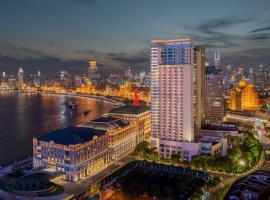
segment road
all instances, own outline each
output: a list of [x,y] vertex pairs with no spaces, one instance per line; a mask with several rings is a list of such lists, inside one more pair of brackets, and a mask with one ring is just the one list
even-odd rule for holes
[[[243,177],[248,175],[258,170],[263,170],[270,171],[270,161],[266,159],[270,158],[269,157],[263,153],[260,162],[255,168],[244,174],[238,175],[234,175],[226,179],[214,189],[207,199],[208,200],[214,199],[212,198],[211,198],[215,192],[216,192],[223,187],[228,186],[226,185],[231,185],[236,181]],[[255,129],[257,133],[257,135],[253,135],[259,140],[259,142],[263,145],[264,149],[270,149],[270,138],[266,137],[264,129],[262,128],[262,124],[258,124],[257,122]],[[209,172],[215,175],[224,175],[221,173],[215,173]]]
[[102,179],[110,175],[114,172],[116,171],[127,164],[135,160],[135,158],[131,156],[128,155],[124,157],[124,158],[114,162],[97,171],[90,176],[87,177],[82,180],[75,183],[74,182],[70,182],[63,180],[59,180],[55,181],[55,183],[61,185],[65,188],[65,192],[67,195],[67,196],[75,194],[79,194],[89,189],[91,185],[95,185],[94,184],[99,182]]

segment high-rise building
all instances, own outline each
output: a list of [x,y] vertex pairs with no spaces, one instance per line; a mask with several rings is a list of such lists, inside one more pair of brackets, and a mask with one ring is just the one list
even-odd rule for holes
[[218,67],[212,66],[208,66],[207,68],[206,66],[205,79],[205,94],[204,113],[205,111],[204,122],[206,124],[213,125],[217,125],[221,123],[222,123],[224,115],[224,111],[223,88],[223,77],[222,70]]
[[90,61],[89,62],[88,75],[90,80],[93,82],[94,82],[98,81],[95,79],[99,78],[99,75],[97,69],[97,62],[94,60]]
[[34,75],[33,83],[35,87],[40,87],[41,86],[41,82],[40,78],[42,77],[40,77],[41,75],[39,70],[38,73]]
[[214,54],[214,66],[219,67],[221,66],[220,60],[220,56],[219,51],[218,52]]
[[194,76],[194,97],[193,101],[194,105],[194,129],[200,129],[201,127],[202,119],[204,115],[204,87],[205,67],[205,49],[201,47],[195,45],[194,50]]
[[20,67],[18,71],[18,87],[21,88],[24,83],[24,72],[22,67]]
[[10,90],[16,90],[17,88],[17,84],[18,86],[17,80],[15,76],[11,75],[8,79],[8,86]]
[[63,88],[70,88],[71,84],[71,75],[66,71],[61,71],[60,76],[60,86]]
[[194,78],[193,74],[195,66],[194,65],[194,47],[191,39],[164,40],[155,40],[151,41],[151,119],[152,137],[151,146],[158,152],[161,157],[168,157],[174,154],[179,154],[183,160],[190,160],[193,155],[198,154],[198,143],[193,143],[194,137],[194,118],[193,101],[194,95],[193,86]]
[[2,72],[1,79],[1,83],[5,83],[6,81],[6,73],[4,72]]

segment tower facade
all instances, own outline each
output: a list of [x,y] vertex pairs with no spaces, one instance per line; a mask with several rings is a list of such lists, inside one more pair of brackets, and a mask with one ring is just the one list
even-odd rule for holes
[[22,67],[20,67],[18,71],[18,87],[21,88],[24,82],[24,72]]
[[193,90],[194,52],[194,48],[191,39],[187,38],[188,39],[164,40],[155,40],[151,41],[151,119],[152,137],[151,146],[158,151],[161,157],[167,157],[173,154],[177,154],[186,160],[190,160],[191,156],[197,154],[198,150],[198,145],[192,142],[194,139],[194,107],[193,102],[194,94]]
[[194,96],[193,98],[194,108],[193,114],[194,112],[194,129],[199,129],[201,128],[201,124],[204,116],[204,98],[205,100],[204,93],[204,87],[205,67],[205,61],[206,63],[205,56],[205,49],[199,46],[195,46],[194,49],[194,73],[193,71],[194,79]]
[[218,52],[214,54],[214,66],[216,67],[220,67],[221,65],[220,61],[220,57],[219,50]]
[[223,122],[224,111],[223,92],[224,94],[223,77],[222,70],[218,67],[212,66],[208,66],[207,68],[206,66],[205,83],[205,97],[204,110],[205,114],[204,119],[205,124],[213,125],[217,125]]

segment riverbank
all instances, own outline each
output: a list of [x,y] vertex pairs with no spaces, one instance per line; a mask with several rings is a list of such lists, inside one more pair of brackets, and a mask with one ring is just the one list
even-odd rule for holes
[[47,92],[42,92],[38,91],[40,92],[19,92],[17,93],[30,94],[43,94],[54,95],[58,95],[72,97],[76,97],[89,98],[105,101],[111,103],[112,103],[116,106],[121,106],[125,105],[122,101],[109,98],[104,96],[88,94],[84,94],[70,93],[63,93]]

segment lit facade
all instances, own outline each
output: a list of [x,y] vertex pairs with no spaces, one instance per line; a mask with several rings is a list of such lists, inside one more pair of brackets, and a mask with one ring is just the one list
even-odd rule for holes
[[223,137],[211,136],[202,136],[197,139],[200,145],[199,149],[200,153],[200,155],[208,156],[219,157],[226,156],[227,154],[227,139]]
[[94,60],[92,60],[90,61],[89,62],[88,75],[90,80],[96,84],[97,84],[97,78],[98,78],[100,77],[98,73],[97,64],[98,63]]
[[161,157],[167,157],[173,154],[178,154],[188,161],[194,155],[198,153],[198,144],[193,143],[194,137],[194,104],[193,106],[194,90],[193,86],[194,78],[194,48],[191,39],[178,39],[176,40],[155,40],[151,41],[151,119],[152,137],[151,146],[157,150]]
[[[76,127],[69,127],[61,130],[55,131],[43,136],[38,137],[33,139],[33,165],[35,169],[46,168],[52,168],[59,172],[63,172],[66,180],[75,182],[89,175],[95,171],[104,167],[108,164],[121,158],[133,151],[137,144],[149,138],[150,121],[149,110],[146,108],[137,108],[139,112],[133,113],[135,112],[130,113],[130,108],[123,108],[119,108],[113,109],[111,113],[99,118],[82,124]],[[122,119],[114,117],[116,115],[122,118]]]
[[223,75],[221,69],[218,67],[212,66],[208,66],[207,68],[206,66],[205,82],[205,86],[204,90],[205,94],[204,93],[205,98],[204,107],[204,122],[205,124],[216,125],[220,124],[223,122],[224,112],[224,104],[223,95],[224,91],[223,80]]
[[204,93],[204,85],[205,79],[204,81],[205,73],[205,49],[199,46],[195,46],[194,49],[194,73],[193,71],[194,77],[194,94],[193,101],[194,105],[193,109],[194,117],[194,129],[200,129],[201,127],[202,120],[204,116],[204,98],[205,100]]
[[149,140],[151,135],[151,125],[150,114],[150,110],[148,106],[139,106],[131,105],[127,105],[122,107],[112,109],[108,114],[110,116],[122,119],[122,120],[126,120],[130,122],[135,122],[136,124],[137,139],[136,139],[138,144],[139,143],[145,140]]
[[18,85],[19,89],[21,89],[24,83],[24,72],[22,67],[20,67],[18,71]]
[[258,96],[254,89],[254,85],[250,82],[243,80],[242,79],[239,83],[238,87],[233,91],[232,91],[230,99],[230,104],[229,106],[231,110],[243,111],[252,110],[258,110],[260,105]]

